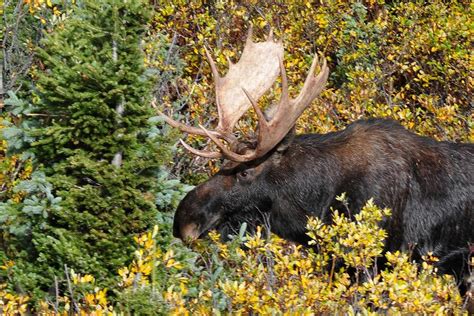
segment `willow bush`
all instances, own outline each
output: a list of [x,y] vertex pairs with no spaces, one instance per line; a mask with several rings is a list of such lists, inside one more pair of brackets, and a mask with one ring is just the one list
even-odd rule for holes
[[[222,75],[227,70],[227,57],[236,62],[245,41],[248,26],[254,25],[254,40],[263,40],[271,28],[278,37],[283,37],[285,46],[285,65],[290,83],[290,92],[296,95],[301,87],[314,53],[318,52],[328,59],[331,73],[326,90],[303,115],[297,125],[298,132],[326,132],[336,130],[359,118],[386,117],[395,119],[408,128],[439,140],[470,141],[474,139],[471,97],[473,90],[472,45],[473,31],[470,27],[472,4],[465,1],[433,1],[429,2],[375,1],[229,1],[210,4],[200,1],[177,1],[157,1],[153,25],[156,30],[165,30],[169,40],[174,42],[186,63],[183,76],[176,87],[180,95],[188,95],[186,107],[174,92],[160,98],[163,106],[171,110],[184,109],[179,114],[188,116],[187,120],[214,126],[210,113],[215,113],[212,77],[204,55],[204,45],[209,46]],[[245,134],[255,121],[251,112],[239,127]],[[278,85],[272,93],[260,102],[263,107],[278,95]],[[197,136],[194,140],[196,147],[207,145]],[[198,170],[202,164],[195,165],[195,160],[192,166]],[[192,180],[194,172],[187,170],[188,174]]]
[[[326,225],[317,219],[311,219],[308,224],[311,249],[285,241],[271,234],[268,238],[260,228],[254,236],[246,236],[243,230],[231,243],[220,243],[218,233],[211,233],[209,241],[198,241],[189,248],[174,242],[164,247],[160,245],[163,240],[159,227],[155,226],[154,230],[135,238],[137,248],[133,262],[128,266],[119,269],[117,284],[111,289],[99,288],[93,275],[71,272],[72,284],[71,291],[56,298],[56,305],[43,303],[37,306],[36,313],[51,314],[57,311],[66,314],[75,308],[85,315],[96,315],[122,313],[133,315],[152,314],[174,315],[247,314],[287,314],[310,315],[325,313],[354,314],[426,314],[441,315],[462,313],[463,302],[458,293],[452,276],[438,276],[432,263],[437,259],[428,255],[420,267],[413,263],[407,254],[398,252],[385,254],[389,267],[378,270],[374,266],[374,262],[381,254],[386,233],[376,225],[385,216],[389,216],[390,210],[377,208],[370,200],[353,222],[336,212],[333,225]],[[16,301],[7,296],[3,300],[5,311],[26,310],[25,298],[16,297]]]

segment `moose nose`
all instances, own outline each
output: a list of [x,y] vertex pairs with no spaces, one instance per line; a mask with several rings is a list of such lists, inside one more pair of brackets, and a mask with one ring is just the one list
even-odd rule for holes
[[174,225],[173,230],[173,235],[177,238],[179,238],[184,241],[192,241],[198,239],[198,238],[200,234],[198,227],[199,226],[194,223],[188,223],[190,224],[178,225]]

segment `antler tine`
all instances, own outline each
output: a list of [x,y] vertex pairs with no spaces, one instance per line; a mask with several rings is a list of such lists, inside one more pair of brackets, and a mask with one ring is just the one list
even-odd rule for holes
[[242,88],[243,91],[249,100],[253,107],[256,113],[258,118],[259,124],[266,124],[267,122],[265,117],[263,113],[254,99],[253,99],[245,88]]
[[204,46],[206,56],[211,68],[211,69],[216,86],[217,86],[217,82],[220,78],[220,76],[214,61],[206,46]]
[[270,29],[269,35],[267,37],[267,41],[272,41],[274,40],[273,33],[273,29]]
[[194,154],[201,157],[213,159],[218,159],[222,157],[222,154],[218,152],[215,152],[200,150],[194,148],[189,145],[181,139],[180,140],[181,144],[189,151]]
[[281,76],[282,90],[281,100],[282,102],[286,102],[289,100],[288,81],[284,64],[282,59],[279,60]]
[[[155,100],[154,99],[151,103],[152,106],[161,117],[163,117],[166,123],[175,128],[177,128],[183,132],[191,134],[203,136],[207,136],[207,134],[202,131],[202,129],[186,125],[173,119],[167,115],[162,112],[157,108]],[[213,134],[214,136],[225,140],[229,143],[233,143],[237,141],[237,139],[234,135],[230,134],[224,134],[217,131],[207,131]]]
[[171,118],[162,112],[158,110],[155,111],[159,114],[159,115],[165,119],[166,123],[172,126],[172,127],[180,129],[183,132],[194,134],[202,135],[202,131],[197,128],[190,126],[188,126]]
[[253,34],[253,26],[254,25],[250,24],[250,27],[249,27],[246,39],[246,45],[253,44],[252,38]]
[[226,56],[227,61],[229,65],[229,68],[234,65],[234,64],[230,58],[229,56]]
[[235,153],[227,148],[221,141],[201,125],[199,125],[200,127],[207,135],[218,147],[221,150],[222,156],[230,160],[238,162],[243,162],[251,160],[248,155],[242,155]]
[[292,100],[295,105],[303,110],[306,108],[323,89],[327,80],[329,73],[329,69],[325,58],[323,58],[323,64],[321,65],[321,69],[318,75],[314,75],[314,71],[316,67],[319,63],[317,54],[315,54],[311,67],[302,89],[300,93],[296,99]]

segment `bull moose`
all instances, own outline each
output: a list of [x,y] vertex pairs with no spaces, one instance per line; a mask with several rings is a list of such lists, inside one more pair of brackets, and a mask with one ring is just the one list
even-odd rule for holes
[[[254,43],[251,29],[238,64],[230,64],[227,76],[221,77],[208,49],[206,53],[214,78],[219,122],[215,130],[209,130],[202,126],[194,127],[180,123],[160,112],[168,124],[188,133],[206,136],[216,144],[218,151],[198,150],[181,141],[184,147],[192,153],[204,157],[224,160],[221,170],[207,181],[199,185],[182,200],[175,214],[173,231],[175,236],[185,240],[201,238],[211,230],[217,230],[224,237],[237,230],[244,221],[252,228],[267,221],[272,232],[286,239],[301,243],[307,243],[306,226],[308,217],[315,216],[327,223],[331,222],[331,209],[344,210],[336,198],[339,194],[346,193],[349,203],[348,215],[357,213],[371,197],[378,206],[392,209],[392,215],[380,224],[388,233],[385,247],[386,251],[411,250],[415,259],[429,252],[440,258],[439,271],[454,274],[460,279],[468,277],[470,248],[474,240],[474,144],[441,142],[410,132],[394,121],[385,119],[372,119],[356,121],[343,130],[324,134],[295,135],[294,126],[298,118],[322,90],[328,78],[329,71],[325,60],[320,64],[316,54],[302,89],[296,98],[289,97],[287,78],[283,64],[283,45],[281,40],[275,41],[271,32],[266,41]],[[258,128],[255,139],[239,140],[234,133],[235,124],[252,106],[258,118]],[[256,103],[271,87],[281,75],[281,98],[264,113]],[[316,67],[321,71],[315,75]]]

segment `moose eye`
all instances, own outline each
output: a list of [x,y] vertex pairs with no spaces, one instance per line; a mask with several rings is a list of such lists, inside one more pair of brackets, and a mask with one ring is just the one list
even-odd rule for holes
[[250,180],[251,178],[251,172],[250,174],[249,170],[243,170],[241,171],[237,174],[238,181],[239,180],[244,181],[246,182]]

